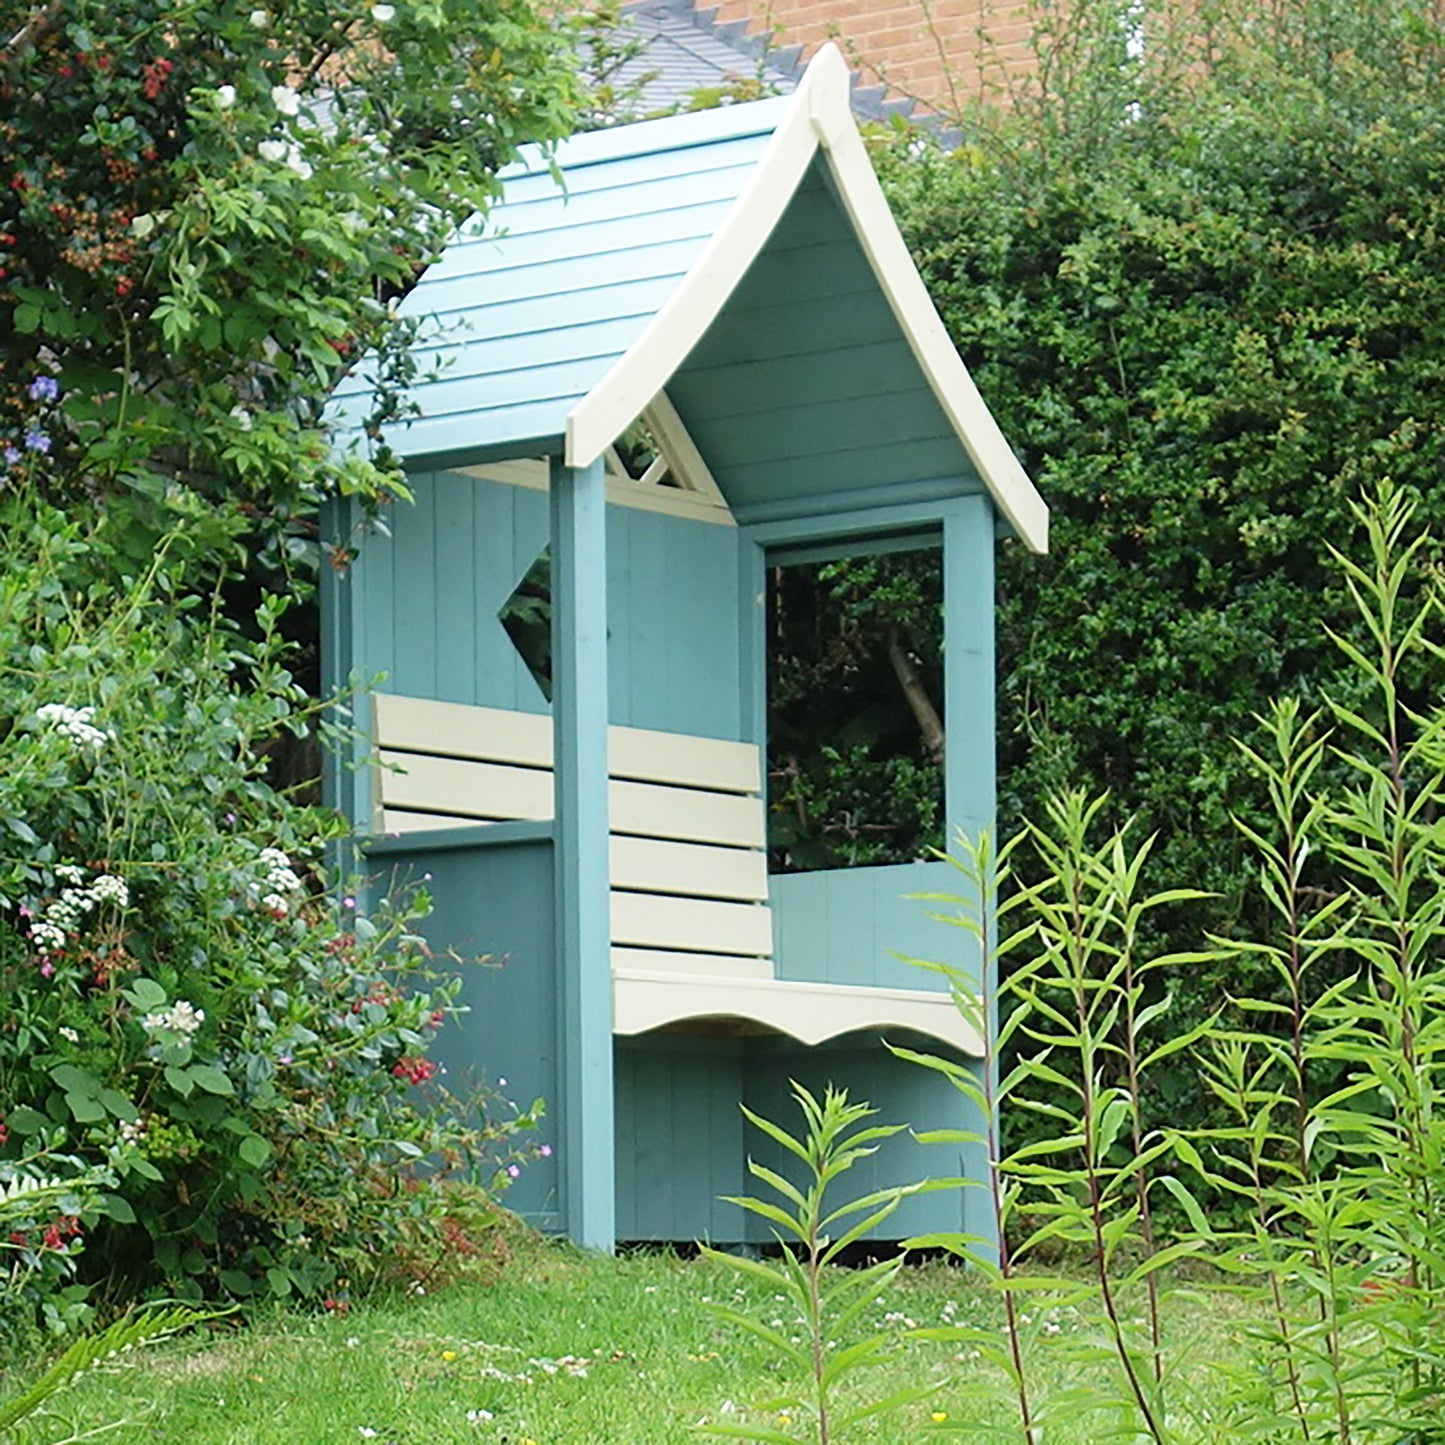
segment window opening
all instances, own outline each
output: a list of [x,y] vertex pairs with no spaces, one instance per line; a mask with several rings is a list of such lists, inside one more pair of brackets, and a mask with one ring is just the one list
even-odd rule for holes
[[795,872],[903,862],[928,857],[945,843],[944,776],[942,552],[937,546],[917,550],[770,565],[768,573],[768,733],[770,870]]
[[552,602],[550,575],[550,549],[544,547],[498,612],[499,621],[546,700],[552,702],[552,645],[551,636]]

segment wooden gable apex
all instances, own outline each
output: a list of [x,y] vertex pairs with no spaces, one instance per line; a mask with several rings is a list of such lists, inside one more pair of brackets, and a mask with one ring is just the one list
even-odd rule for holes
[[932,391],[996,505],[1020,538],[1035,552],[1047,551],[1048,511],[993,419],[952,343],[914,265],[869,161],[849,106],[850,77],[840,53],[831,43],[817,53],[733,207],[687,274],[629,348],[566,417],[566,459],[570,466],[586,465],[597,458],[665,386],[720,312],[762,249],[814,161],[821,156],[875,276]]
[[[503,173],[504,197],[480,226],[465,227],[403,303],[403,311],[426,320],[431,336],[415,348],[424,378],[410,389],[419,415],[387,438],[410,466],[461,471],[512,458],[558,455],[577,468],[604,457],[624,431],[645,415],[663,451],[689,450],[698,465],[672,468],[675,479],[715,471],[692,495],[730,492],[717,459],[693,445],[666,389],[731,302],[795,199],[822,176],[873,289],[940,437],[947,437],[948,470],[971,467],[1002,517],[1033,551],[1047,548],[1047,511],[980,396],[930,300],[882,193],[849,108],[850,77],[840,53],[830,44],[813,59],[794,95],[579,135],[559,148],[555,167],[536,153]],[[332,415],[343,426],[365,414],[365,373],[339,387]],[[672,438],[658,431],[659,408],[677,422]],[[880,439],[868,456],[888,462]]]

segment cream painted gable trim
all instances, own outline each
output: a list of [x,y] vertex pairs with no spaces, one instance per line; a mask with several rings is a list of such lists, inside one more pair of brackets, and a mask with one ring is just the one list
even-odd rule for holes
[[728,504],[706,462],[665,391],[659,391],[643,412],[643,419],[657,441],[660,453],[659,460],[665,460],[679,486],[726,508]]
[[1031,551],[1048,550],[1048,510],[1007,443],[957,353],[915,267],[875,175],[850,113],[848,69],[835,45],[819,50],[744,190],[688,275],[629,349],[566,418],[566,461],[575,467],[591,463],[663,388],[719,312],[765,243],[815,155],[821,148],[843,203],[886,298],[934,392],[1000,511]]
[[1035,553],[1047,552],[1049,511],[1008,444],[956,350],[914,264],[855,126],[834,126],[824,120],[823,148],[840,197],[853,223],[855,233],[929,383],[994,500],[1020,538]]
[[[640,479],[629,476],[613,443],[604,449],[607,499],[610,503],[729,526],[736,526],[726,499],[700,452],[665,392],[656,393],[641,415],[657,443],[658,454]],[[549,487],[549,468],[545,459],[524,458],[475,465],[453,469],[458,474],[544,492]],[[670,474],[678,485],[662,485],[662,478]]]
[[[565,461],[574,468],[589,465],[662,391],[694,345],[721,310],[789,204],[818,147],[806,101],[797,102],[826,81],[815,58],[739,196],[687,275],[621,358],[565,418]],[[827,47],[842,66],[834,48]]]

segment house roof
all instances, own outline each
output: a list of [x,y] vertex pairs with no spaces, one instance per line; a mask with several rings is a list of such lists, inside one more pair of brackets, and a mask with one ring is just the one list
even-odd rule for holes
[[[635,111],[641,116],[686,108],[700,94],[755,84],[760,95],[790,94],[799,86],[806,68],[801,45],[776,46],[767,34],[749,34],[747,21],[718,22],[716,6],[699,8],[695,0],[638,0],[624,6],[612,39],[617,45],[635,44],[638,52],[626,60],[610,78],[615,89],[625,93],[635,88]],[[915,109],[914,99],[890,94],[883,84],[861,84],[855,73],[850,96],[853,113],[862,121],[883,121],[895,116],[910,117]]]
[[[555,156],[565,190],[542,154],[530,155],[503,174],[504,197],[481,226],[467,227],[403,302],[405,312],[430,319],[419,359],[432,376],[411,390],[420,415],[387,439],[410,466],[454,467],[510,456],[561,454],[573,467],[591,464],[664,391],[734,509],[763,509],[904,482],[986,490],[1016,533],[1036,551],[1047,545],[1047,510],[988,412],[925,291],[872,170],[849,108],[850,75],[831,45],[814,57],[794,95],[578,135]],[[362,377],[337,392],[337,418],[360,420],[367,388]]]

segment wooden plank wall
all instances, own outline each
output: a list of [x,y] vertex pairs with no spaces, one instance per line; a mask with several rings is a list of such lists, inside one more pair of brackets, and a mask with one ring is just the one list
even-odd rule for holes
[[[546,494],[439,472],[412,477],[416,503],[396,505],[386,517],[391,536],[368,536],[349,584],[357,601],[353,666],[363,678],[385,672],[387,692],[545,714],[548,704],[498,621],[498,612],[548,541]],[[739,534],[733,529],[614,505],[608,509],[610,719],[620,725],[725,738],[744,738],[739,670]]]

